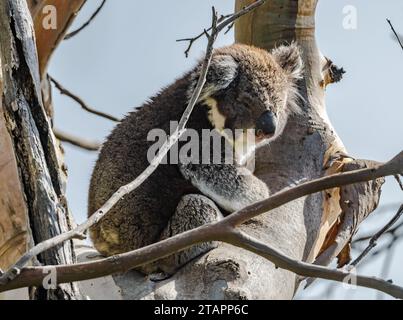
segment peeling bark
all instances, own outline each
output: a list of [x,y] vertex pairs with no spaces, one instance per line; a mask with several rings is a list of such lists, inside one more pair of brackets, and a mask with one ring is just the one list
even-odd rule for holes
[[[336,256],[338,259],[338,268],[345,265],[351,261],[350,250],[351,238],[357,231],[359,226],[368,216],[372,212],[378,207],[382,186],[386,179],[378,179],[367,183],[355,184],[337,188],[339,205],[341,212],[337,217],[337,221],[333,224],[332,232],[329,233],[315,262],[320,265],[329,265]],[[374,162],[362,160],[352,160],[342,165],[341,172],[360,169],[369,167]]]

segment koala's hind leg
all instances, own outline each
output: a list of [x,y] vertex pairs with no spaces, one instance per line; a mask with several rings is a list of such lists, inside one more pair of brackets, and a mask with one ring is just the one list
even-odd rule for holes
[[[222,214],[213,201],[202,195],[194,194],[190,194],[182,197],[178,205],[174,214],[171,218],[167,226],[164,230],[161,236],[161,240],[165,239],[188,230],[198,227],[205,224],[220,220],[222,218]],[[192,246],[185,250],[167,257],[156,262],[158,268],[168,275],[172,274],[179,268],[191,260],[217,246],[217,242],[208,242]]]

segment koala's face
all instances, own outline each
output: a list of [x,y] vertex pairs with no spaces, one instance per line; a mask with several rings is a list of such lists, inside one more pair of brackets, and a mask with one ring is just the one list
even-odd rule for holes
[[233,133],[230,139],[235,148],[253,139],[255,148],[281,132],[285,125],[287,115],[291,112],[295,111],[296,83],[302,74],[302,62],[299,50],[295,43],[288,46],[282,46],[270,52],[246,45],[235,45],[221,49],[215,51],[207,77],[206,84],[200,99],[208,108],[208,117],[213,127],[219,131],[224,132],[229,130]]

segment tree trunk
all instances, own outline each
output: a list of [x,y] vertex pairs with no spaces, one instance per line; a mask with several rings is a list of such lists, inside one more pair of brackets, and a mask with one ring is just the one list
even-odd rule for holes
[[[51,121],[46,114],[42,98],[40,74],[44,75],[50,54],[62,37],[60,31],[54,30],[61,38],[56,40],[48,35],[47,42],[37,42],[43,52],[39,68],[33,22],[25,0],[12,1],[5,0],[0,3],[0,34],[2,77],[2,105],[0,118],[1,146],[0,165],[4,169],[0,171],[0,206],[1,212],[0,225],[3,230],[0,240],[0,266],[5,269],[15,262],[19,255],[34,243],[40,242],[70,229],[74,222],[69,214],[64,194],[65,178],[60,155],[51,127]],[[37,262],[45,264],[75,263],[75,257],[72,243],[68,242],[39,256]],[[55,290],[31,290],[31,298],[62,299],[76,299],[81,297],[76,284],[59,285]],[[52,1],[37,1],[29,3],[35,18],[42,14],[42,7]],[[43,30],[42,21],[37,20],[37,35]],[[51,95],[48,93],[48,106],[51,106]],[[9,250],[10,246],[16,246],[16,250]],[[73,14],[68,15],[70,24]],[[72,1],[58,1],[65,4]],[[61,19],[60,23],[67,23]]]
[[[306,0],[290,1],[269,1],[260,9],[248,16],[242,17],[235,26],[236,41],[257,46],[269,50],[282,43],[296,41],[302,49],[305,68],[304,80],[301,84],[301,92],[305,100],[302,113],[289,119],[284,135],[267,149],[262,150],[258,155],[256,174],[266,182],[274,192],[282,189],[302,180],[309,180],[325,175],[342,171],[367,167],[372,162],[355,160],[347,156],[345,148],[330,122],[326,112],[325,95],[326,86],[337,79],[333,79],[331,72],[341,72],[334,66],[329,70],[329,60],[320,53],[315,40],[315,13],[318,0]],[[358,184],[353,187],[336,188],[320,194],[312,195],[270,214],[263,218],[270,231],[266,240],[294,258],[312,263],[327,247],[341,240],[336,250],[325,252],[329,257],[324,261],[321,255],[320,264],[327,265],[346,248],[347,257],[339,257],[340,265],[346,263],[349,257],[349,243],[357,226],[348,218],[353,218],[360,222],[375,209],[378,203],[383,178],[376,181]],[[296,276],[288,274],[284,279],[279,279],[274,275],[276,298],[289,298],[293,296],[291,288]],[[237,9],[253,2],[253,0],[239,0],[235,3]],[[290,290],[286,292],[279,288],[283,285],[281,281],[286,281]],[[350,230],[342,239],[338,238],[346,229]],[[330,235],[333,227],[335,233]],[[349,203],[347,208],[344,204]]]

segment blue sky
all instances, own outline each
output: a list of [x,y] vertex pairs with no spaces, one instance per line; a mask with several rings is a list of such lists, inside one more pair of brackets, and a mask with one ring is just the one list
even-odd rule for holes
[[[107,2],[102,12],[88,28],[77,36],[62,43],[53,57],[49,72],[54,77],[94,107],[121,117],[192,67],[205,48],[205,40],[196,42],[188,59],[182,54],[187,44],[177,43],[176,39],[194,35],[210,24],[211,5],[215,5],[220,13],[231,13],[234,5],[232,0],[164,0],[146,1],[118,0]],[[347,70],[347,74],[341,83],[329,87],[327,91],[327,109],[330,118],[351,156],[382,161],[389,159],[403,149],[403,93],[401,77],[403,70],[403,52],[392,38],[386,18],[390,18],[397,29],[403,33],[403,2],[398,0],[379,1],[369,0],[320,0],[317,12],[317,40],[322,53]],[[114,124],[82,111],[79,106],[54,90],[55,116],[56,127],[76,135],[102,141]],[[85,220],[89,178],[97,155],[65,145],[67,163],[69,170],[68,196],[70,206],[78,222]],[[362,234],[380,228],[396,211],[403,198],[402,193],[393,179],[388,179],[383,189],[381,206],[391,205],[368,219],[360,230]],[[381,298],[372,289],[346,289],[336,284],[333,298]],[[388,276],[403,286],[402,255],[403,243],[398,243]],[[330,282],[318,280],[315,285],[299,294],[298,298],[325,298],[324,293]],[[357,9],[357,28],[352,30],[343,29],[343,8],[349,4]],[[360,273],[368,275],[379,275],[382,269],[384,257],[380,255],[375,261],[358,269]],[[79,25],[87,19],[101,1],[91,0],[84,6],[73,27]],[[233,32],[220,36],[217,46],[233,43]]]

